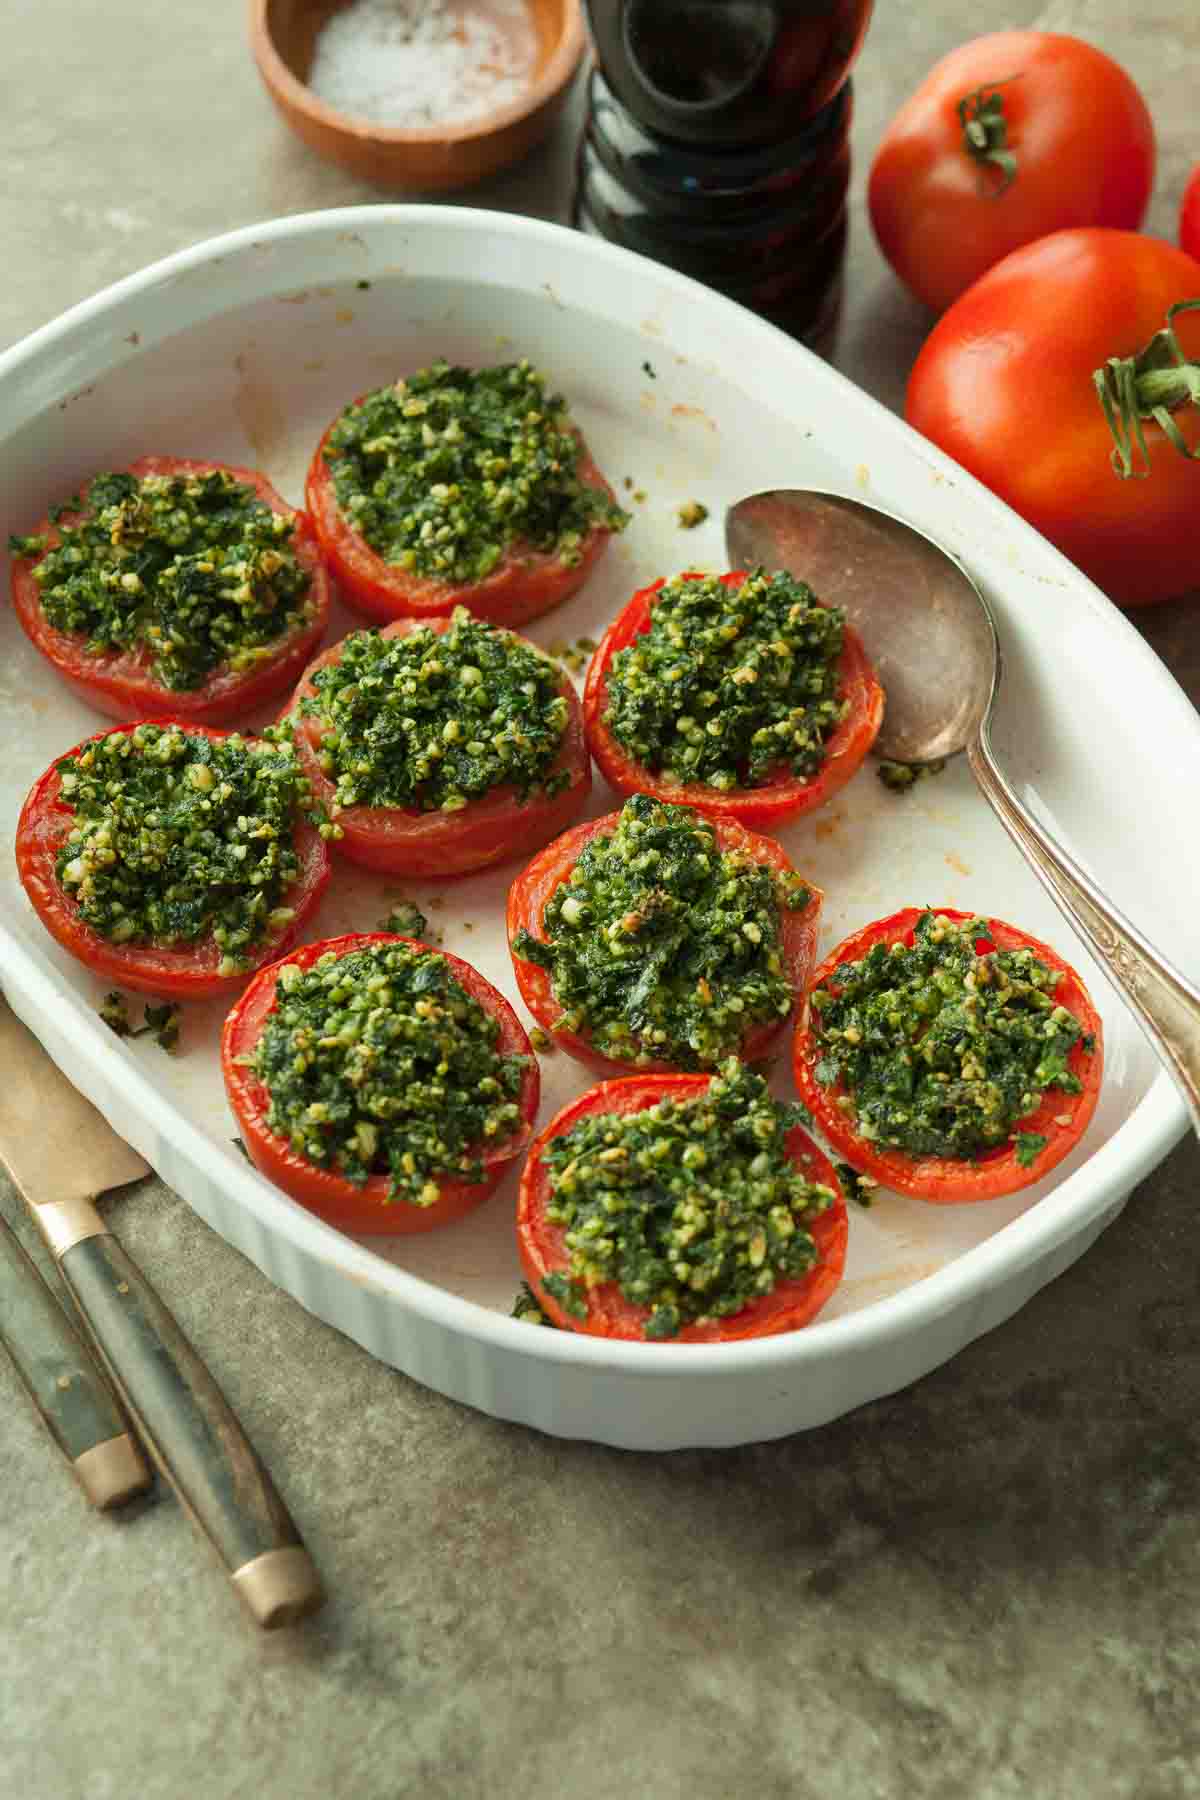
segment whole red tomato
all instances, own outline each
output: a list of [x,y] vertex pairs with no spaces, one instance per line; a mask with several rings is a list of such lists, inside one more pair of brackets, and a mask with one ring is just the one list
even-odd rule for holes
[[1139,227],[1154,183],[1155,139],[1151,117],[1139,90],[1119,66],[1098,49],[1071,36],[1028,30],[991,33],[964,44],[939,62],[889,124],[872,165],[867,199],[879,245],[903,282],[932,309],[943,310],[992,265],[1013,250],[1059,229],[1078,226]]
[[[1187,396],[1200,356],[1200,311],[1180,311],[1171,324],[1175,349],[1163,336],[1170,307],[1200,299],[1200,263],[1164,241],[1129,232],[1068,229],[1015,252],[982,277],[949,309],[927,338],[909,378],[905,417],[1030,522],[1119,604],[1134,608],[1200,588],[1200,461],[1200,410]],[[1101,375],[1127,446],[1125,458],[1114,454],[1114,438],[1096,385]],[[1124,385],[1141,402],[1140,417],[1123,421],[1114,393]],[[1192,374],[1170,368],[1181,356],[1193,365]],[[1149,415],[1154,402],[1164,423]]]
[[1184,191],[1180,217],[1179,240],[1181,247],[1200,262],[1200,162],[1193,170]]

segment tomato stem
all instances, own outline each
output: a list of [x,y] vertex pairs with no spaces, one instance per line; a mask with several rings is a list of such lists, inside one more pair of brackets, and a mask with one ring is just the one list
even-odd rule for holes
[[[998,199],[1015,180],[1017,175],[1016,158],[1007,141],[1007,121],[1000,89],[1020,76],[1016,75],[997,82],[983,84],[959,100],[956,108],[963,132],[963,148],[980,166],[980,190]],[[1001,178],[997,184],[989,180],[987,165],[1000,170]]]
[[[1167,310],[1165,327],[1154,334],[1143,350],[1133,357],[1112,357],[1093,374],[1093,380],[1114,444],[1110,461],[1120,479],[1143,478],[1149,473],[1150,455],[1142,427],[1143,419],[1155,422],[1179,454],[1200,461],[1200,445],[1190,448],[1172,414],[1187,405],[1200,408],[1200,364],[1187,360],[1173,328],[1176,314],[1200,309],[1200,299],[1175,302]],[[1135,466],[1139,456],[1143,467]]]

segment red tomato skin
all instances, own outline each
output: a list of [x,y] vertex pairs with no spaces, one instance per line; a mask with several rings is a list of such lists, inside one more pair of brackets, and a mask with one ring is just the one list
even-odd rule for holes
[[[402,617],[426,619],[447,615],[459,604],[493,623],[516,628],[554,609],[582,587],[608,543],[611,532],[607,526],[594,525],[581,543],[579,562],[569,566],[550,553],[512,546],[491,574],[475,584],[460,585],[407,572],[386,562],[346,520],[336,499],[332,475],[325,457],[326,444],[338,421],[334,420],[323,436],[310,464],[306,484],[306,503],[321,549],[346,604],[374,621],[385,624]],[[613,492],[577,433],[579,444],[578,476],[582,482],[603,492],[613,502]]]
[[[275,511],[298,519],[291,545],[312,577],[310,596],[315,614],[307,626],[289,636],[272,659],[245,673],[219,668],[200,688],[176,692],[154,678],[146,652],[119,651],[90,656],[82,647],[79,635],[59,631],[46,620],[32,573],[38,559],[13,559],[11,578],[12,601],[19,622],[32,643],[76,695],[95,710],[124,723],[152,718],[211,725],[231,724],[289,689],[323,640],[328,624],[332,588],[308,518],[289,506],[261,472],[240,466],[165,456],[145,456],[133,462],[123,471],[140,478],[157,474],[186,476],[222,470],[257,493]],[[47,517],[34,530],[58,542],[55,528]],[[64,515],[69,524],[79,515]]]
[[[584,690],[584,720],[590,751],[606,780],[622,796],[643,792],[662,801],[699,808],[710,817],[735,821],[753,830],[770,830],[827,802],[857,771],[873,743],[883,719],[884,695],[856,631],[846,624],[840,665],[841,691],[851,702],[849,714],[827,741],[825,760],[816,778],[803,781],[783,768],[757,788],[724,792],[700,783],[673,783],[642,766],[618,744],[603,720],[608,704],[607,675],[614,656],[649,629],[655,597],[666,584],[665,577],[636,592],[605,633],[590,663]],[[719,578],[726,587],[737,587],[747,579],[747,571],[732,571]],[[697,571],[687,571],[677,579],[702,579]]]
[[[517,955],[512,948],[517,933],[523,928],[539,939],[543,937],[545,908],[555,891],[568,877],[590,839],[614,831],[620,815],[616,812],[579,825],[549,844],[510,886],[507,905],[507,929],[515,976],[523,1001],[537,1022],[573,1058],[605,1076],[630,1077],[631,1067],[596,1051],[587,1035],[554,1028],[559,1009],[554,997],[549,972]],[[781,936],[788,979],[796,997],[802,996],[813,964],[824,894],[809,882],[811,902],[801,911],[781,910]],[[790,859],[774,840],[746,830],[735,821],[710,817],[721,851],[744,850],[758,862],[785,874],[794,872]],[[762,1021],[747,1032],[735,1054],[750,1062],[763,1055],[788,1021]],[[673,1064],[659,1060],[639,1066],[638,1073],[678,1073]]]
[[[941,312],[997,261],[1025,244],[1064,228],[1094,226],[1134,230],[1141,224],[1153,185],[1156,159],[1155,128],[1143,97],[1128,75],[1106,54],[1074,37],[1029,30],[990,33],[958,47],[937,64],[887,127],[871,167],[867,204],[877,240],[899,278],[926,305]],[[999,194],[1000,170],[979,164],[965,149],[957,104],[980,87],[1000,82],[1008,142],[1017,159],[1016,179]]]
[[1193,170],[1184,191],[1181,207],[1179,229],[1179,244],[1185,252],[1200,262],[1200,163]]
[[[531,852],[565,829],[581,812],[591,791],[591,763],[584,736],[581,702],[566,672],[560,674],[560,690],[570,709],[560,751],[547,774],[568,771],[571,783],[555,796],[533,793],[523,800],[513,786],[497,788],[453,815],[411,808],[360,806],[339,809],[334,802],[335,785],[320,767],[317,753],[322,736],[316,719],[299,714],[299,701],[316,693],[311,681],[315,671],[340,659],[342,644],[324,651],[305,672],[286,711],[295,720],[297,751],[317,799],[343,829],[344,837],[333,841],[333,850],[358,865],[377,872],[422,877],[464,875]],[[398,620],[383,628],[381,636],[394,639],[425,625],[440,636],[450,629],[450,619],[441,617],[428,620]],[[525,648],[541,656],[537,646],[520,639]]]
[[[563,1228],[544,1217],[551,1186],[541,1156],[548,1143],[587,1116],[598,1113],[627,1114],[646,1109],[663,1099],[686,1100],[706,1090],[710,1075],[664,1075],[660,1073],[601,1082],[565,1106],[541,1132],[531,1148],[522,1173],[517,1205],[517,1241],[523,1270],[540,1307],[556,1326],[599,1337],[643,1341],[649,1310],[627,1301],[614,1281],[590,1290],[586,1320],[576,1319],[543,1289],[545,1275],[567,1268]],[[774,1291],[727,1318],[684,1326],[666,1345],[741,1341],[796,1330],[809,1323],[827,1302],[843,1276],[849,1225],[840,1183],[828,1158],[799,1127],[792,1129],[785,1140],[789,1156],[807,1179],[831,1187],[838,1199],[809,1228],[820,1254],[820,1264],[804,1277],[779,1283]]]
[[426,1208],[386,1200],[387,1176],[373,1176],[361,1187],[300,1157],[285,1139],[270,1131],[265,1123],[269,1102],[266,1088],[240,1060],[250,1052],[273,1005],[279,972],[285,961],[307,968],[329,950],[340,956],[376,943],[418,944],[415,940],[384,933],[359,933],[314,942],[259,971],[228,1014],[222,1031],[221,1062],[228,1098],[250,1159],[263,1175],[300,1204],[340,1230],[361,1235],[412,1235],[425,1233],[464,1218],[492,1194],[510,1164],[529,1143],[540,1097],[540,1071],[527,1036],[510,1004],[475,968],[445,950],[435,950],[450,966],[455,979],[500,1022],[499,1052],[528,1058],[518,1102],[521,1118],[519,1128],[505,1143],[480,1149],[485,1178],[479,1183],[447,1178],[440,1182],[440,1199]]
[[[210,938],[200,947],[179,948],[113,943],[80,920],[78,905],[64,893],[55,876],[55,859],[72,821],[74,811],[62,801],[58,762],[113,734],[110,726],[60,756],[34,784],[19,816],[15,845],[18,876],[40,920],[57,942],[92,972],[124,988],[182,1002],[236,993],[249,980],[249,971],[226,977],[216,973],[223,952]],[[254,967],[270,962],[296,943],[320,901],[329,880],[329,858],[323,841],[314,827],[302,819],[295,834],[301,872],[285,897],[296,916],[260,948]],[[218,740],[230,733],[187,722],[187,732]],[[177,721],[157,720],[144,722],[165,724]]]
[[[1200,298],[1200,264],[1166,242],[1126,231],[1062,231],[1014,253],[982,277],[936,324],[916,360],[908,385],[905,418],[1043,534],[1119,605],[1132,608],[1172,598],[1200,585],[1200,463],[1181,457],[1154,421],[1143,422],[1151,469],[1145,479],[1121,480],[1111,466],[1112,441],[1091,378],[1109,357],[1136,355],[1164,324],[1167,307],[1177,300]],[[1187,357],[1200,358],[1200,313],[1178,316],[1176,333]],[[1200,444],[1200,415],[1187,407],[1174,416],[1188,444]]]
[[[1044,1134],[1049,1141],[1031,1169],[1020,1166],[1011,1142],[974,1162],[938,1156],[915,1157],[898,1149],[875,1149],[857,1134],[852,1117],[838,1109],[837,1100],[846,1091],[840,1081],[827,1088],[816,1079],[815,1067],[820,1055],[819,1041],[810,1026],[811,1008],[806,1000],[793,1041],[793,1068],[798,1093],[836,1155],[887,1187],[934,1204],[963,1204],[1012,1194],[1043,1178],[1066,1156],[1082,1136],[1095,1110],[1103,1073],[1103,1033],[1100,1018],[1080,977],[1056,951],[1019,929],[989,916],[989,943],[999,949],[1028,948],[1049,967],[1063,972],[1055,996],[1096,1040],[1090,1056],[1078,1042],[1068,1057],[1068,1066],[1084,1085],[1076,1096],[1049,1089],[1036,1111],[1020,1121],[1020,1131]],[[831,951],[813,975],[809,992],[829,984],[838,967],[865,954],[877,942],[913,942],[915,922],[929,909],[959,923],[974,915],[950,908],[909,907],[860,929]]]

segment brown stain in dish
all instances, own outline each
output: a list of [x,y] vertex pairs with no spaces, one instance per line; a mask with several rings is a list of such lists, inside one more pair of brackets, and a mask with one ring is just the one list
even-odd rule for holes
[[949,866],[962,876],[969,877],[972,872],[971,868],[965,863],[953,852],[947,852],[944,859]]
[[715,422],[702,407],[681,403],[675,403],[671,408],[672,417],[688,420],[696,420],[704,425],[709,431],[716,433],[718,428]]
[[248,353],[242,352],[234,358],[234,367],[238,377],[238,384],[233,397],[233,409],[258,462],[265,465],[270,464],[287,434],[286,418],[282,402],[276,390],[268,380],[255,370]]
[[844,819],[842,815],[832,815],[815,822],[814,830],[816,838],[821,841],[829,839],[836,834]]
[[843,1279],[839,1292],[844,1297],[855,1296],[874,1301],[912,1285],[936,1273],[945,1266],[945,1259],[939,1258],[920,1262],[907,1263],[872,1276],[863,1276]]

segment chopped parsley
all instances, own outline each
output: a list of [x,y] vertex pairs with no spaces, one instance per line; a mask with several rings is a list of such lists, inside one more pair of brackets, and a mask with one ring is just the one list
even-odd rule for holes
[[440,1177],[482,1181],[481,1147],[504,1143],[520,1123],[517,1103],[527,1059],[498,1051],[499,1022],[460,985],[442,954],[396,941],[323,954],[306,970],[294,962],[281,968],[275,1001],[248,1062],[269,1093],[267,1127],[288,1140],[296,1154],[360,1187],[373,1175],[388,1175],[387,1200],[425,1207],[438,1201]]
[[760,786],[783,767],[804,780],[814,777],[823,765],[826,741],[848,712],[848,702],[840,697],[839,659],[842,651],[844,614],[819,605],[810,588],[786,574],[758,570],[733,589],[714,576],[688,575],[667,582],[654,598],[648,629],[612,657],[606,675],[607,705],[603,721],[620,746],[642,766],[677,783],[701,783],[722,791]]
[[460,606],[442,635],[424,626],[390,638],[370,629],[351,633],[339,647],[339,656],[311,676],[316,694],[301,701],[301,714],[316,721],[320,736],[319,757],[338,806],[401,807],[454,813],[500,786],[514,786],[522,800],[536,789],[554,794],[570,783],[566,770],[553,771],[569,715],[560,672],[550,660],[507,631],[477,619]]
[[239,973],[259,943],[294,917],[286,897],[300,870],[293,837],[307,793],[290,743],[231,735],[212,738],[177,725],[148,724],[116,729],[59,762],[61,800],[73,813],[73,823],[56,856],[56,878],[87,926],[114,943],[194,944],[210,935],[222,950],[221,975]]
[[812,891],[796,876],[784,876],[743,852],[720,850],[714,826],[698,812],[637,794],[624,803],[613,830],[593,836],[544,908],[545,942],[522,930],[514,939],[513,952],[547,970],[560,1012],[554,1027],[586,1035],[600,1053],[636,1067],[655,1061],[689,1069],[712,1067],[739,1046],[752,1026],[786,1017],[794,1001],[782,950],[780,912],[807,907]]
[[555,556],[564,565],[578,564],[584,539],[594,527],[622,530],[628,518],[602,488],[583,482],[577,472],[581,446],[560,395],[546,392],[544,376],[522,361],[470,370],[441,360],[348,406],[331,431],[325,453],[339,507],[349,523],[384,561],[425,577],[464,585],[482,581],[514,546]]
[[416,904],[409,900],[401,900],[393,905],[378,929],[382,931],[419,940],[424,938],[428,927],[427,917]]
[[[38,535],[10,538],[9,548],[16,556],[39,558],[32,572],[46,620],[61,632],[84,636],[87,653],[144,652],[156,679],[173,692],[198,688],[221,666],[243,673],[275,654],[280,640],[309,620],[311,575],[292,549],[295,518],[275,511],[251,488],[219,469],[197,474],[135,476],[123,471],[94,477],[82,502],[71,501],[51,513],[59,542]],[[80,511],[74,523],[62,523],[64,514]]]
[[822,1054],[814,1073],[824,1085],[841,1082],[857,1134],[874,1146],[916,1155],[972,1159],[1013,1139],[1021,1166],[1031,1167],[1047,1140],[1017,1129],[1021,1120],[1037,1110],[1048,1090],[1077,1095],[1082,1083],[1069,1067],[1069,1056],[1083,1038],[1078,1020],[1053,997],[1061,976],[1027,949],[977,951],[977,941],[989,939],[988,921],[978,916],[959,923],[928,910],[917,920],[913,945],[875,943],[860,961],[841,964],[829,984],[811,993],[812,1023]]
[[120,991],[114,990],[107,994],[99,1010],[100,1017],[118,1037],[134,1039],[153,1032],[158,1046],[171,1053],[177,1048],[182,1012],[180,1005],[168,1001],[144,1007],[144,1024],[135,1029],[129,1021],[125,997]]
[[542,1309],[528,1284],[523,1282],[516,1295],[509,1315],[519,1321],[555,1330],[553,1322]]
[[547,1144],[540,1154],[551,1181],[545,1217],[563,1229],[567,1268],[543,1278],[545,1292],[574,1317],[586,1317],[588,1289],[614,1280],[627,1301],[646,1310],[645,1337],[668,1339],[690,1324],[733,1315],[783,1282],[804,1276],[820,1263],[810,1226],[836,1199],[833,1189],[807,1181],[785,1151],[786,1134],[793,1124],[792,1108],[773,1101],[762,1079],[730,1059],[701,1095],[681,1101],[667,1099],[634,1114],[592,1114]]
[[881,783],[892,792],[906,792],[920,781],[943,771],[946,765],[943,758],[924,764],[914,764],[891,760],[879,761],[876,772]]

